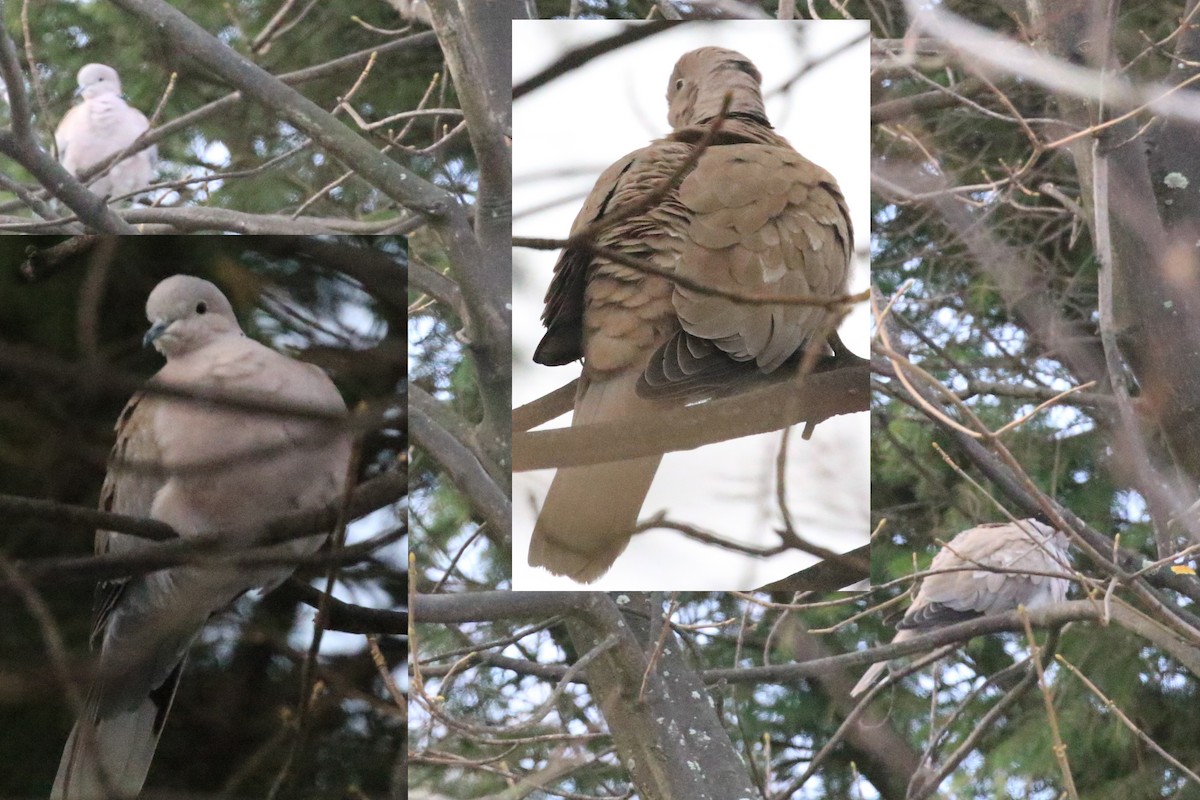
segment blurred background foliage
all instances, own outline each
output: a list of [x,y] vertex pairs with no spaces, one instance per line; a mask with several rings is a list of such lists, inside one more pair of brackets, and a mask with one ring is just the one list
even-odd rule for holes
[[[872,283],[889,298],[907,281],[913,282],[893,308],[897,331],[916,362],[957,393],[993,429],[1032,410],[1040,400],[1020,390],[1065,389],[1080,382],[1055,351],[1055,342],[1040,341],[1018,309],[1006,302],[995,281],[927,203],[892,203],[876,195],[873,207]],[[1074,162],[1065,151],[1047,152],[1013,185],[993,189],[993,182],[1030,157],[1029,140],[1017,125],[960,103],[904,121],[955,186],[980,187],[959,195],[978,209],[980,222],[1047,281],[1066,334],[1087,338],[1098,349],[1097,264],[1086,225],[1040,186],[1051,186],[1067,197],[1078,198],[1081,188]],[[874,397],[872,468],[873,511],[888,520],[887,541],[896,546],[900,569],[908,569],[903,550],[928,547],[932,531],[943,537],[996,514],[931,448],[935,441],[986,488],[988,481],[923,415],[879,391]],[[1089,403],[1068,401],[1064,407],[1034,417],[1006,439],[1006,444],[1040,487],[1095,525],[1123,531],[1123,544],[1132,545],[1147,535],[1140,506],[1116,488],[1109,470],[1108,435],[1089,414]],[[1158,4],[1139,3],[1122,16],[1119,55],[1124,63],[1145,50],[1137,71],[1149,79],[1169,68],[1170,58],[1145,46],[1146,38],[1171,32],[1184,5],[1173,2],[1174,15]],[[931,69],[917,75],[877,74],[877,103],[930,91],[930,80],[945,86],[961,78],[949,69]],[[1000,86],[1023,117],[1045,121],[1058,115],[1054,100],[1027,82],[1009,79]],[[989,28],[1022,39],[1022,28],[1002,4],[988,7],[951,2],[946,6]],[[873,156],[877,169],[913,158],[913,146],[885,124],[874,127]],[[985,110],[999,113],[1001,104],[993,93],[971,97]],[[900,39],[903,28],[875,30],[880,38]]]
[[[1086,213],[1092,188],[1065,146],[1034,154],[1018,113],[1044,142],[1072,133],[1060,100],[1032,81],[994,73],[992,90],[949,57],[933,52],[916,56],[909,67],[875,70],[875,108],[947,88],[968,100],[952,100],[874,124],[872,148],[875,175],[902,176],[911,164],[950,187],[904,203],[876,195],[873,206],[872,281],[885,300],[905,288],[892,309],[893,335],[912,361],[958,395],[993,430],[1030,413],[1043,399],[1092,378],[1068,353],[1101,354],[1098,302],[1098,264]],[[885,381],[876,383],[872,409],[872,507],[876,523],[884,526],[872,549],[875,584],[924,568],[940,545],[964,528],[1004,518],[984,493],[1012,506],[962,448],[920,410],[900,401]],[[1153,557],[1153,542],[1145,501],[1122,480],[1121,456],[1114,450],[1111,399],[1103,382],[1088,393],[1069,398],[1004,436],[1004,443],[1035,484],[1102,533],[1119,536],[1121,545]],[[1200,728],[1191,709],[1197,696],[1196,681],[1177,664],[1116,625],[1068,628],[1058,649],[1159,745],[1185,764],[1200,763]],[[1079,798],[1200,797],[1200,789],[1155,755],[1151,746],[1117,722],[1111,710],[1070,674],[1053,671],[1054,704]],[[1027,695],[1025,702],[999,715],[971,758],[940,788],[948,797],[1059,797],[1063,784],[1041,699]],[[1178,63],[1169,42],[1181,19],[1196,4],[1137,2],[1119,5],[1113,53],[1132,81],[1170,82]],[[941,6],[989,30],[1029,44],[1042,29],[1029,21],[1025,2],[982,4],[953,0]],[[964,689],[977,673],[996,673],[1022,652],[1017,641],[991,637],[973,642],[963,654],[974,672],[949,671],[944,685]],[[919,744],[934,736],[926,681],[915,694],[901,690],[890,694],[889,723]],[[948,225],[943,203],[967,209],[961,217],[1005,249],[1012,261],[990,268],[968,244],[974,231]],[[900,3],[872,0],[866,4],[878,39],[900,40],[906,33],[907,18]],[[1004,694],[991,690],[950,731],[956,743]],[[1035,295],[1055,310],[1054,336],[1046,336],[1028,305]],[[855,626],[866,641],[890,638],[893,630],[876,614]],[[1162,123],[1143,113],[1133,123],[1149,151],[1154,148]],[[1025,296],[1002,292],[997,271],[1029,276]],[[953,471],[935,445],[984,488],[981,493]],[[1043,8],[1049,17],[1069,12],[1052,4]],[[1162,201],[1162,174],[1151,175]],[[1085,64],[1085,53],[1067,59]]]
[[[396,301],[407,261],[406,241],[398,237],[300,239],[295,237],[126,237],[65,240],[61,237],[0,238],[0,456],[0,492],[95,508],[117,417],[128,397],[124,393],[13,364],[9,355],[32,355],[49,366],[66,366],[93,359],[111,372],[148,377],[162,365],[162,356],[142,347],[145,299],[158,280],[184,272],[212,280],[228,295],[247,335],[329,370],[349,406],[385,404],[405,391],[403,307]],[[302,663],[312,630],[313,610],[278,592],[261,599],[252,592],[212,621],[193,650],[147,783],[153,788],[265,797],[287,753],[294,731]],[[320,662],[325,687],[313,706],[308,746],[293,766],[295,780],[285,797],[343,798],[352,786],[375,797],[393,790],[403,730],[399,709],[391,705],[362,636],[326,632]],[[5,593],[0,608],[0,753],[0,797],[46,797],[73,720],[62,690],[48,666],[41,631],[15,596]],[[13,561],[90,555],[92,531],[32,517],[0,523],[0,554]],[[341,572],[339,597],[380,609],[402,607],[407,597],[404,540]],[[90,581],[70,581],[38,587],[67,644],[70,664],[82,677],[88,669],[93,589]],[[359,481],[396,467],[407,448],[407,428],[398,415],[364,437]],[[357,535],[375,534],[404,523],[403,502],[357,523]],[[380,647],[394,670],[402,671],[407,645],[398,638],[381,637]],[[338,267],[348,260],[381,269],[352,279]],[[305,568],[300,577],[323,581],[323,568]]]

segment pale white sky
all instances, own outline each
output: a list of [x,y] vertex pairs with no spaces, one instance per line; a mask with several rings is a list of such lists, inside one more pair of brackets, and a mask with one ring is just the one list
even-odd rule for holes
[[[765,22],[690,22],[600,58],[523,97],[513,105],[514,236],[565,237],[583,199],[602,170],[624,154],[667,132],[665,90],[675,60],[687,51],[706,45],[724,46],[747,54],[763,74],[768,113],[775,127],[805,156],[835,174],[851,209],[858,251],[866,253],[869,229],[869,53],[866,22],[777,23]],[[775,544],[774,463],[781,435],[777,433],[666,455],[643,509],[642,518],[667,508],[670,516],[761,547]],[[828,420],[807,443],[793,434],[788,477],[789,507],[802,536],[832,549],[846,551],[865,544],[869,535],[869,415],[862,413]],[[792,552],[765,561],[695,543],[672,531],[640,533],[606,576],[587,588],[601,590],[719,590],[754,587],[803,569],[813,558]],[[557,253],[517,249],[514,256],[514,405],[524,404],[576,378],[579,365],[550,368],[534,364],[530,357],[543,332],[540,319],[543,297]],[[538,71],[567,50],[612,35],[629,23],[514,22],[514,85]],[[573,589],[580,585],[525,565],[532,525],[553,473],[545,470],[514,474],[514,589]],[[842,339],[860,356],[868,351],[869,315],[861,306],[842,324]],[[804,66],[857,39],[857,44],[805,74],[784,95],[777,90]],[[869,277],[866,259],[857,259],[851,290],[865,289]],[[568,424],[565,416],[551,425]]]

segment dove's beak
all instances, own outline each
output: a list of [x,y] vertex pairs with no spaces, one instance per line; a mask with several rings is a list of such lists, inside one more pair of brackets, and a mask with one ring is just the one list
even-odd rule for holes
[[168,323],[164,321],[160,321],[155,323],[146,333],[143,338],[143,347],[149,347],[154,344],[159,337],[167,330]]

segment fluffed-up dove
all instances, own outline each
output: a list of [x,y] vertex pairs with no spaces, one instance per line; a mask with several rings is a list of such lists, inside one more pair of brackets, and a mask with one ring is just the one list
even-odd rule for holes
[[[75,175],[130,146],[150,126],[146,116],[128,104],[123,97],[118,73],[110,66],[92,63],[84,66],[78,73],[78,93],[84,99],[69,110],[56,129],[55,135],[60,161],[65,169]],[[149,185],[157,158],[157,147],[152,145],[114,164],[109,171],[90,184],[90,190],[99,196],[112,197],[124,195]]]
[[[620,159],[601,174],[572,226],[573,235],[601,220],[594,244],[703,286],[751,295],[831,297],[845,293],[854,238],[846,204],[833,176],[795,151],[769,124],[762,97],[760,72],[742,53],[707,46],[681,56],[670,77],[667,96],[672,133]],[[581,425],[623,419],[744,388],[797,362],[808,345],[824,348],[836,316],[823,305],[747,304],[673,283],[670,279],[619,262],[584,246],[570,246],[561,253],[547,294],[543,321],[548,329],[533,358],[542,365],[562,365],[583,358],[572,424]],[[535,525],[528,563],[589,583],[605,573],[629,542],[661,456],[558,469]],[[718,130],[693,165],[689,165],[729,95],[731,102]],[[604,226],[603,217],[616,213],[617,221]]]
[[[898,632],[892,641],[901,642],[931,629],[992,614],[1013,610],[1020,606],[1033,610],[1063,602],[1070,587],[1068,537],[1043,519],[1031,518],[1014,523],[988,523],[959,533],[937,553],[932,562],[929,575],[923,578],[915,599],[897,626]],[[883,660],[872,665],[850,692],[856,697],[868,690],[889,666]]]
[[[102,510],[167,522],[182,536],[223,532],[230,547],[250,546],[257,526],[294,511],[321,507],[339,498],[344,490],[351,451],[350,437],[342,429],[312,417],[264,414],[220,404],[199,404],[147,391],[133,396],[116,424],[117,439],[101,495]],[[177,566],[101,586],[93,638],[100,650],[93,684],[65,749],[51,796],[52,800],[94,800],[135,797],[143,785],[189,649],[209,617],[252,588],[271,589],[293,572],[291,566]],[[336,387],[318,367],[289,358],[245,336],[226,297],[210,282],[180,274],[161,282],[150,295],[145,309],[152,326],[145,336],[168,360],[155,379],[174,388],[212,390],[259,400],[293,404],[338,416],[347,409]],[[126,553],[154,547],[153,543],[120,533],[99,530],[95,541],[97,553]],[[273,546],[265,552],[286,558],[315,552],[326,536],[316,535]]]

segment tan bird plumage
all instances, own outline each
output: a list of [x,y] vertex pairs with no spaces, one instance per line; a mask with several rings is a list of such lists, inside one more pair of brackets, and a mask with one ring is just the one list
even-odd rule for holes
[[[1032,609],[1063,603],[1070,585],[1068,538],[1045,522],[1030,518],[1016,523],[989,523],[961,532],[936,554],[930,568],[931,574],[924,578],[913,602],[898,625],[899,630],[892,642],[903,641],[927,630],[982,616],[1013,610],[1020,606]],[[871,666],[851,691],[851,696],[857,696],[868,690],[887,668],[889,662],[877,662]]]
[[[194,404],[160,395],[138,394],[131,399],[118,420],[116,442],[101,496],[102,510],[167,522],[182,536],[222,532],[233,546],[250,546],[254,527],[292,511],[323,506],[342,495],[350,456],[349,437],[312,419],[255,414],[226,407]],[[93,639],[99,643],[97,676],[87,698],[85,714],[73,729],[62,758],[50,800],[96,800],[137,795],[145,779],[189,648],[210,616],[253,587],[272,588],[291,574],[291,567],[206,567],[175,567],[103,585]],[[168,358],[156,380],[184,389],[192,387],[299,404],[338,415],[346,410],[337,388],[319,368],[289,358],[243,335],[228,300],[213,284],[190,276],[175,276],[159,283],[146,304],[151,327],[145,338]],[[96,536],[96,553],[124,553],[154,547],[144,539],[102,530]],[[312,536],[271,548],[281,557],[317,550],[325,536]]]
[[[747,57],[728,49],[707,47],[683,55],[671,75],[667,95],[672,133],[619,160],[601,175],[572,226],[573,234],[609,213],[638,204],[684,167],[730,94],[731,104],[718,134],[678,185],[652,206],[602,229],[595,239],[599,245],[708,286],[745,293],[835,295],[845,292],[853,243],[848,210],[832,175],[801,156],[769,126],[761,94],[761,76]],[[796,361],[807,345],[827,335],[833,317],[821,306],[747,305],[676,286],[666,278],[637,270],[574,246],[561,253],[547,297],[543,320],[548,330],[534,355],[538,364],[559,365],[583,358],[583,370],[575,403],[574,426],[625,418],[746,387]],[[530,549],[529,563],[586,583],[605,573],[627,544],[661,458],[653,457],[558,470],[539,516]]]

